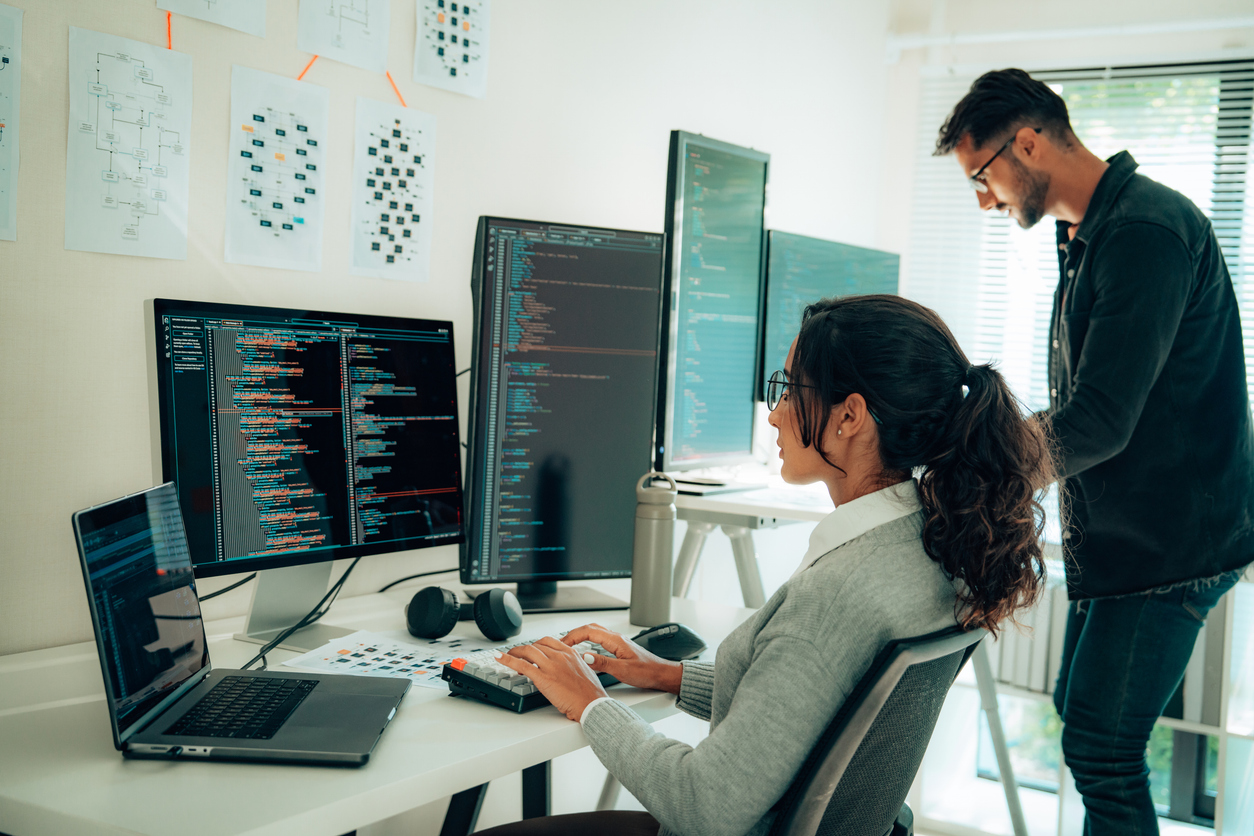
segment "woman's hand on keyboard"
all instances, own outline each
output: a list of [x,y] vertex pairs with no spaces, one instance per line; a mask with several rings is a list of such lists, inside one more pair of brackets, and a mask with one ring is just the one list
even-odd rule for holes
[[596,654],[588,654],[585,659],[593,671],[608,673],[622,682],[632,686],[678,694],[682,677],[682,665],[678,662],[669,661],[649,652],[628,638],[596,624],[589,624],[570,631],[560,640],[567,645],[575,645],[587,641],[598,644],[605,650],[613,654],[613,658]]
[[507,654],[498,657],[496,661],[530,678],[540,692],[570,719],[578,722],[587,706],[592,702],[607,695],[599,680],[573,648],[552,637],[544,637],[533,643],[512,648]]

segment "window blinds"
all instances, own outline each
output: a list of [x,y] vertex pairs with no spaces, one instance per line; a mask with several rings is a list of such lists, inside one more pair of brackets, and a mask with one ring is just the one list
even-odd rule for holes
[[[1241,306],[1248,382],[1254,402],[1254,179],[1250,178],[1251,124],[1254,101],[1254,60],[1150,66],[1132,66],[1033,72],[1033,77],[1050,84],[1067,102],[1075,132],[1090,150],[1104,158],[1127,149],[1139,163],[1138,171],[1185,194],[1212,219]],[[911,236],[903,277],[903,294],[939,311],[974,363],[994,361],[1030,410],[1048,406],[1046,371],[1049,319],[1058,275],[1054,225],[1049,217],[1027,232],[1009,219],[981,212],[953,157],[931,157],[938,128],[955,103],[966,93],[974,76],[924,78]]]

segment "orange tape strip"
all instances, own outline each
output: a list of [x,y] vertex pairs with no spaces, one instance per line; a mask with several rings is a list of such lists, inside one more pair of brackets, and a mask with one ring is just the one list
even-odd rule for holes
[[389,71],[384,71],[392,87],[403,107],[407,107],[406,103]]
[[171,21],[172,17],[172,13],[167,10],[167,49],[172,49],[172,25]]
[[298,81],[303,79],[304,75],[307,73],[310,68],[318,58],[318,55],[314,55],[305,67],[297,77]]

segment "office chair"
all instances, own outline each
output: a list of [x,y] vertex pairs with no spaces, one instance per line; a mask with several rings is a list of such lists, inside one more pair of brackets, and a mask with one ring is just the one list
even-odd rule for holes
[[956,626],[926,635],[894,641],[881,651],[818,741],[788,791],[775,806],[778,812],[770,836],[913,836],[913,815],[904,801],[924,755],[949,688],[961,668],[988,631],[980,629],[967,632]]

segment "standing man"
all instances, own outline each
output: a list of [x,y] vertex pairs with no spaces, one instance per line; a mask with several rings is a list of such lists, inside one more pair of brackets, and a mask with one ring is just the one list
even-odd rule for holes
[[1064,724],[1061,747],[1086,806],[1085,835],[1158,834],[1145,754],[1152,726],[1177,689],[1204,618],[1254,558],[1254,448],[1239,316],[1234,290],[1210,221],[1180,193],[1134,172],[1138,164],[1125,150],[1103,162],[1076,139],[1062,97],[1021,70],[1009,69],[980,76],[941,127],[935,154],[954,154],[983,209],[1005,210],[1026,230],[1048,214],[1056,221],[1060,280],[1054,299],[1049,360],[1050,409],[1045,415],[1058,445],[1070,609],[1054,703]]

